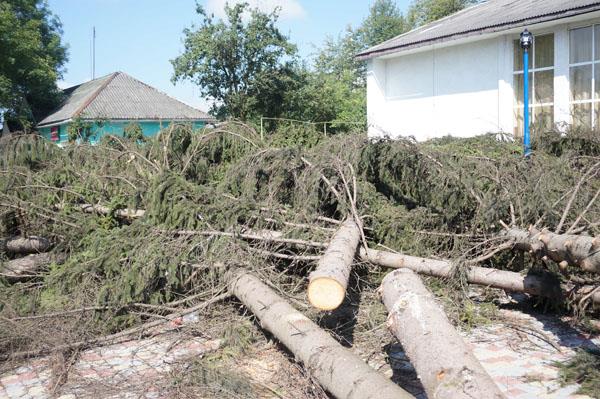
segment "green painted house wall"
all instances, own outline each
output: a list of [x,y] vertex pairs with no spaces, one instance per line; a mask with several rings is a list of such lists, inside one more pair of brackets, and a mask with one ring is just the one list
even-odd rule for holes
[[[129,124],[133,122],[139,124],[145,137],[150,137],[154,136],[163,129],[169,127],[171,121],[120,121],[104,121],[101,123],[93,122],[92,129],[92,134],[89,139],[90,143],[95,144],[105,135],[113,135],[122,136],[125,128]],[[58,140],[51,140],[51,126],[39,128],[40,135],[58,144],[64,144],[68,142],[68,134],[67,130],[69,122],[58,125]],[[186,122],[177,121],[176,123],[187,125],[191,125],[194,130],[200,129],[206,126],[206,121],[184,121]]]

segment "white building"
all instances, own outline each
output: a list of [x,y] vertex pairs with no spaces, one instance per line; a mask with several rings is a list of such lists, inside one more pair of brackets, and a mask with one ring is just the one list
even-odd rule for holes
[[533,127],[583,125],[600,130],[600,1],[582,0],[490,0],[396,37],[360,53],[357,58],[367,60],[367,110],[370,136],[414,136],[419,140],[448,135],[471,136],[488,132],[505,132],[521,135],[523,120],[523,80],[522,51],[517,40],[525,27],[534,35],[534,46],[530,53],[531,121]]

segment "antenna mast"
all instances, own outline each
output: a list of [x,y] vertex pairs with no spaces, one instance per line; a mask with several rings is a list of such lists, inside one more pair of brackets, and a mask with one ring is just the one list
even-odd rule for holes
[[93,26],[92,43],[92,79],[95,79],[95,47],[96,35],[95,26]]

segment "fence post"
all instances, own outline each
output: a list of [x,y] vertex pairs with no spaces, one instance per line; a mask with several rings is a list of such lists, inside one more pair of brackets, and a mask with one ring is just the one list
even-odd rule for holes
[[324,134],[326,138],[327,136],[327,127],[326,129],[327,122],[324,122]]
[[260,133],[261,141],[264,140],[263,125],[263,118],[261,115],[260,122]]

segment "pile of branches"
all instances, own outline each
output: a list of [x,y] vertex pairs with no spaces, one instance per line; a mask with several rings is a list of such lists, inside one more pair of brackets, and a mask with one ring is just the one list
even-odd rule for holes
[[[307,297],[313,305],[310,283],[328,277],[336,282],[313,290],[327,302],[340,285],[343,301],[348,283],[366,262],[368,282],[359,289],[374,291],[389,268],[403,268],[445,279],[448,286],[459,290],[471,282],[542,297],[583,317],[599,302],[600,236],[600,151],[596,136],[555,135],[535,144],[533,157],[524,160],[519,145],[504,135],[488,135],[465,139],[443,138],[419,144],[409,139],[369,139],[358,133],[309,140],[310,145],[282,145],[281,134],[262,140],[253,128],[235,121],[197,132],[176,124],[144,143],[106,135],[98,145],[75,144],[60,148],[36,135],[14,135],[0,140],[0,234],[2,238],[0,274],[0,351],[5,360],[15,361],[64,349],[72,350],[114,341],[139,332],[152,323],[235,296],[259,317],[268,317],[247,301],[248,289],[273,290],[320,324],[326,305],[307,308]],[[342,268],[308,275],[327,255],[339,236],[352,243],[334,263]],[[395,301],[392,294],[383,297],[389,310]],[[334,345],[321,335],[314,339]]]

